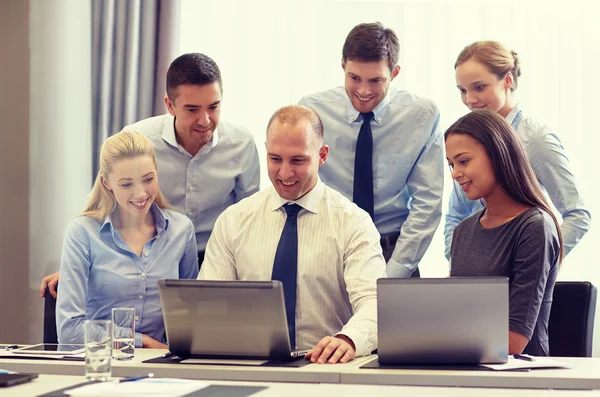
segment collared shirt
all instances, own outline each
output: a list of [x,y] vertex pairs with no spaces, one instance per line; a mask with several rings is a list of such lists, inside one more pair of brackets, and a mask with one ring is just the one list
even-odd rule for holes
[[153,144],[157,158],[160,189],[174,208],[189,217],[194,224],[198,251],[204,251],[216,219],[225,208],[258,191],[260,175],[257,150],[253,137],[247,129],[225,121],[220,122],[210,141],[193,156],[184,149],[176,140],[173,116],[168,114],[146,119],[125,127],[123,130],[136,131],[148,137]]
[[[374,216],[375,225],[382,236],[400,232],[395,249],[387,265],[387,274],[391,277],[409,277],[417,266],[429,245],[441,218],[444,168],[445,161],[442,135],[438,127],[439,111],[432,101],[418,97],[410,93],[390,87],[387,95],[373,111],[374,117],[371,123],[373,138]],[[362,117],[353,107],[343,87],[306,96],[300,100],[300,104],[313,109],[321,118],[324,128],[324,142],[331,148],[327,162],[320,169],[320,175],[324,182],[351,200],[353,196],[354,164],[357,138],[362,124]]]
[[[582,196],[570,167],[568,157],[557,135],[552,132],[549,127],[542,125],[523,114],[518,104],[511,111],[506,118],[515,130],[524,147],[531,166],[543,190],[563,219],[561,229],[565,255],[569,253],[589,229],[591,221],[591,215],[589,211],[584,205]],[[471,201],[454,181],[453,190],[450,195],[449,208],[445,221],[445,256],[449,259],[454,229],[461,221],[484,207],[483,200]]]
[[[324,337],[341,333],[347,336],[354,342],[357,355],[366,355],[377,347],[377,334],[376,279],[385,276],[385,265],[379,241],[379,235],[368,214],[337,192],[319,181],[316,186],[295,203],[302,207],[297,219],[298,243],[297,297],[296,306],[296,340],[298,349],[310,349]],[[272,187],[258,193],[227,209],[218,219],[207,247],[206,256],[198,278],[209,280],[237,280],[266,281],[271,279],[276,250],[286,219],[286,213],[283,207],[286,203]]]
[[165,342],[165,332],[158,292],[157,280],[163,278],[196,278],[198,273],[197,251],[193,226],[188,218],[172,210],[160,209],[154,203],[151,208],[156,226],[156,236],[144,245],[141,257],[132,251],[115,228],[110,214],[102,224],[87,216],[80,216],[71,221],[65,233],[61,257],[60,282],[56,311],[58,338],[59,343],[84,343],[84,321],[88,319],[111,319],[111,309],[115,307],[126,307],[135,308],[135,347],[142,347],[142,334],[146,334],[158,341]]

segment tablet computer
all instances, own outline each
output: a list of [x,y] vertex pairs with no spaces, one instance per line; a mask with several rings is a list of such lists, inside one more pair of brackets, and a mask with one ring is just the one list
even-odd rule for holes
[[82,353],[84,353],[85,349],[83,344],[37,344],[35,345],[23,347],[16,349],[10,350],[15,354],[38,354],[61,355],[76,355]]
[[16,373],[11,373],[9,374],[0,374],[0,387],[8,387],[27,382],[32,380],[38,377],[38,374]]

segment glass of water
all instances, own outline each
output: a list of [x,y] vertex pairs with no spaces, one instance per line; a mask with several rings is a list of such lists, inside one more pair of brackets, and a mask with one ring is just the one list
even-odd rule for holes
[[135,347],[135,308],[113,308],[112,311],[113,333],[113,342],[112,357],[117,360],[122,360],[131,359],[134,357]]
[[86,320],[84,324],[85,350],[86,355],[85,360],[85,374],[87,379],[105,381],[109,380],[111,376],[111,362],[112,340],[112,320]]

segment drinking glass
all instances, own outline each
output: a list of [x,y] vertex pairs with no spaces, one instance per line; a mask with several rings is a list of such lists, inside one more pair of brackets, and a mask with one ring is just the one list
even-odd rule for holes
[[125,360],[134,358],[135,346],[135,308],[125,308],[121,307],[112,309],[113,335],[113,342],[112,357],[117,360]]
[[85,360],[85,374],[87,379],[92,380],[97,380],[106,381],[110,379],[111,375],[112,328],[112,320],[86,320],[84,324],[85,350],[86,355]]

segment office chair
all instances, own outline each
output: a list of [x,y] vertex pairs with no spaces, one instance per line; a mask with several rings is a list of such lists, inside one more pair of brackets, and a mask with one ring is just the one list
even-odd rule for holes
[[[43,342],[46,343],[58,343],[56,321],[55,310],[56,312],[56,299],[51,295],[48,286],[46,289],[44,300],[44,319]],[[58,292],[58,284],[56,289]]]
[[552,306],[549,321],[549,340],[550,356],[577,357],[591,357],[597,290],[590,282],[556,282],[554,289]]

